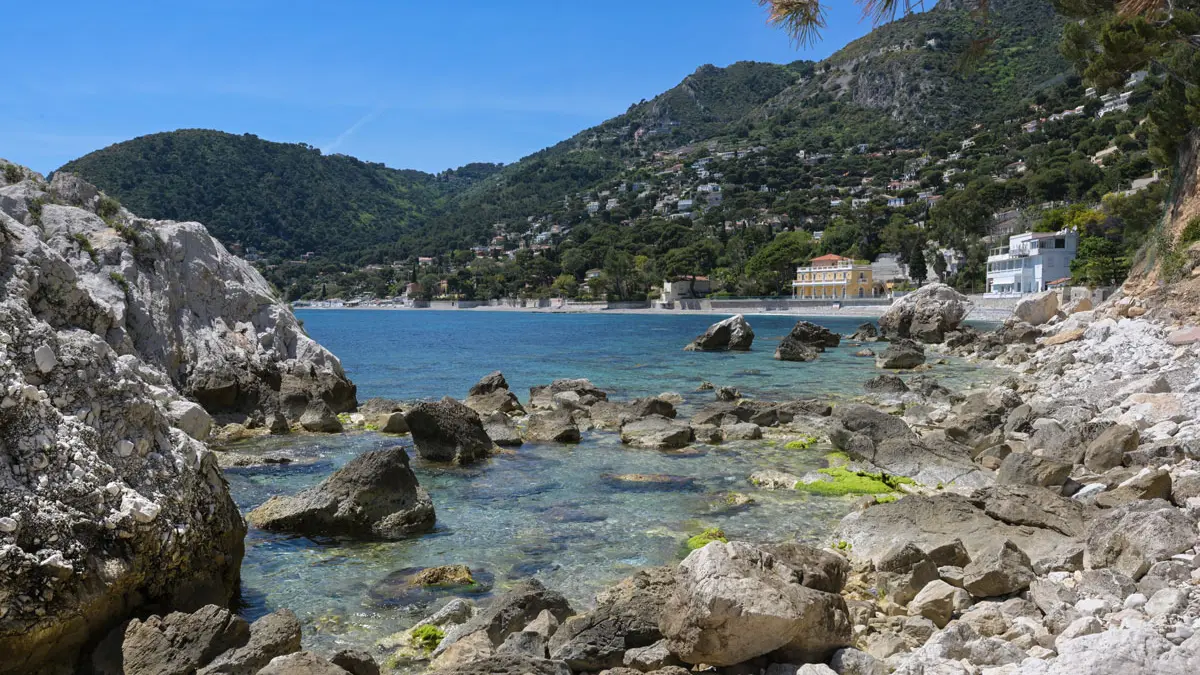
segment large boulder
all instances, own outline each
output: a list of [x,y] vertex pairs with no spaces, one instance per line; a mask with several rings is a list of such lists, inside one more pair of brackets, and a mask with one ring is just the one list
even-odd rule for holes
[[448,396],[440,401],[419,403],[406,412],[405,417],[418,454],[421,458],[432,461],[468,464],[485,458],[490,454],[493,444],[484,429],[478,413]]
[[[75,672],[82,646],[96,642],[135,614],[195,610],[210,604],[227,605],[237,592],[246,529],[213,454],[197,438],[208,424],[188,403],[190,376],[219,361],[272,393],[273,380],[253,368],[280,371],[291,355],[316,368],[306,335],[288,346],[290,313],[253,268],[228,254],[200,225],[140,220],[123,211],[113,220],[142,242],[140,249],[92,211],[63,204],[38,174],[25,170],[22,183],[0,187],[0,395],[0,616],[0,673]],[[274,394],[254,401],[255,412],[278,403]],[[32,199],[42,200],[38,224],[29,210]],[[250,364],[241,357],[252,353],[262,358]]]
[[972,596],[983,598],[1009,595],[1025,590],[1035,577],[1029,557],[1011,540],[998,541],[978,552],[964,569],[963,586]]
[[598,595],[596,608],[587,614],[570,617],[553,635],[548,646],[551,658],[565,661],[575,671],[595,671],[623,666],[626,651],[651,646],[663,638],[659,626],[667,600],[675,588],[674,569],[661,567],[646,569],[638,572]]
[[1013,313],[1016,318],[1032,326],[1039,326],[1048,322],[1058,314],[1058,291],[1044,291],[1023,297],[1015,306]]
[[775,353],[775,358],[779,360],[794,361],[809,361],[815,358],[815,354],[823,351],[827,348],[837,347],[840,343],[840,336],[824,327],[807,321],[799,321],[782,340]]
[[484,376],[474,385],[469,389],[468,396],[474,396],[485,395],[498,390],[509,390],[508,384],[504,376],[501,371],[497,370],[490,373]]
[[671,402],[659,397],[647,397],[625,402],[600,401],[591,406],[588,412],[593,423],[597,428],[613,430],[619,429],[623,424],[652,415],[656,415],[674,419],[678,413]]
[[[932,556],[961,547],[971,561],[983,555],[995,542],[1009,539],[1028,556],[1034,569],[1040,573],[1057,569],[1073,571],[1079,568],[1079,559],[1083,546],[1083,537],[1075,532],[1083,527],[1082,506],[1042,488],[995,486],[977,492],[971,498],[949,493],[926,496],[911,495],[891,503],[879,504],[865,510],[853,512],[843,518],[834,537],[847,543],[855,556],[878,564],[897,542],[909,542]],[[1042,503],[1042,507],[1020,509],[1020,502]],[[1049,511],[1046,516],[1040,516],[1044,509]]]
[[225,652],[247,645],[250,638],[250,626],[245,620],[220,607],[209,605],[193,613],[174,612],[165,616],[151,615],[145,621],[134,619],[127,626],[121,648],[122,672],[126,675],[183,675],[193,673]]
[[880,332],[889,339],[908,338],[928,343],[941,343],[945,338],[946,334],[956,329],[973,308],[973,304],[962,294],[945,284],[936,283],[927,285],[895,301],[879,320]]
[[248,519],[252,524],[263,529],[308,535],[337,536],[394,540],[430,530],[435,522],[434,507],[428,494],[419,484],[409,465],[408,456],[401,446],[361,454],[320,484],[292,496],[273,496],[267,502],[250,512]]
[[729,666],[771,653],[780,661],[801,662],[823,660],[838,648],[850,646],[851,636],[848,610],[842,596],[806,587],[801,583],[796,569],[780,558],[764,550],[743,542],[713,542],[693,552],[678,567],[675,589],[666,606],[660,627],[670,650],[686,663]]
[[274,658],[300,651],[301,647],[301,625],[292,610],[283,609],[260,618],[250,625],[248,642],[219,656],[199,671],[196,675],[254,675]]
[[743,316],[739,314],[714,324],[692,342],[684,348],[688,351],[746,351],[750,349],[754,339],[754,332]]
[[876,367],[884,369],[912,369],[925,363],[925,355],[923,346],[913,340],[894,338],[883,351],[876,355]]
[[1155,563],[1192,548],[1197,542],[1197,526],[1189,517],[1163,500],[1154,499],[1134,502],[1107,511],[1090,523],[1087,537],[1084,564],[1090,569],[1111,568],[1135,580],[1140,579]]

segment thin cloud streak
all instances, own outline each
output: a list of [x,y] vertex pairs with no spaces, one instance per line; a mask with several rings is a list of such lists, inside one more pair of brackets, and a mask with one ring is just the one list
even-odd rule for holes
[[388,107],[379,105],[344,131],[333,141],[321,149],[323,153],[328,154],[336,150],[343,143],[363,127],[378,118]]

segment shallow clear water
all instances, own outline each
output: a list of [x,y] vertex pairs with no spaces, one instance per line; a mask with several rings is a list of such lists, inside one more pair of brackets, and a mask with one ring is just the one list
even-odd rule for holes
[[[699,446],[694,453],[665,453],[625,448],[614,433],[588,431],[579,445],[528,444],[470,468],[448,468],[414,460],[414,470],[434,501],[439,525],[432,533],[402,542],[359,544],[282,536],[251,529],[243,569],[244,612],[252,618],[279,607],[293,608],[304,623],[306,644],[370,646],[379,638],[406,627],[443,600],[400,597],[386,577],[405,568],[460,563],[481,571],[498,588],[531,575],[565,594],[577,607],[586,607],[595,591],[643,566],[665,564],[680,559],[684,539],[710,526],[722,527],[731,538],[823,541],[853,500],[757,490],[746,479],[752,471],[766,466],[798,473],[824,466],[825,447],[793,452],[774,440]],[[359,388],[359,401],[376,395],[402,399],[460,397],[483,374],[499,368],[523,400],[529,386],[564,377],[585,377],[617,399],[676,390],[686,398],[681,417],[712,400],[712,392],[695,392],[701,380],[734,386],[759,399],[858,396],[863,381],[877,373],[871,360],[851,356],[858,348],[844,344],[810,363],[784,363],[772,359],[775,343],[796,321],[787,317],[749,317],[757,336],[753,352],[738,354],[684,353],[681,348],[716,319],[708,316],[578,315],[413,311],[323,311],[300,312],[310,334],[337,354]],[[245,512],[274,494],[291,493],[315,484],[362,451],[399,444],[411,449],[411,440],[366,432],[327,436],[295,436],[258,439],[237,448],[249,452],[281,450],[308,460],[287,466],[226,471],[236,500]],[[960,386],[982,374],[973,365],[954,362],[936,368],[932,373]],[[661,485],[629,484],[613,476],[634,473],[672,476]],[[723,503],[730,490],[753,495],[755,504],[731,511]],[[817,321],[840,333],[850,333],[861,319],[834,318]]]

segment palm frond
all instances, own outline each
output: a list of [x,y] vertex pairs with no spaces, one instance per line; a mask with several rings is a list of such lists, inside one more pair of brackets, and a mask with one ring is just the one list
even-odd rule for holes
[[769,22],[781,27],[799,43],[806,46],[814,43],[819,39],[821,30],[827,26],[826,11],[820,0],[759,0],[760,5],[769,8]]
[[1120,15],[1128,17],[1133,16],[1142,16],[1156,11],[1165,8],[1166,4],[1165,0],[1124,0],[1120,3],[1119,10]]

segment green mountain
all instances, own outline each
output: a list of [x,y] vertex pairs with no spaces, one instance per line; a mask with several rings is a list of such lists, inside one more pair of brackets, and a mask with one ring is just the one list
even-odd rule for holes
[[364,250],[388,248],[427,225],[450,196],[491,175],[500,167],[490,164],[475,164],[437,175],[411,170],[398,170],[343,155],[326,155],[307,145],[269,142],[250,134],[236,135],[210,130],[190,129],[139,137],[89,154],[64,166],[60,170],[77,173],[115,197],[134,212],[152,218],[203,221],[218,239],[282,257],[297,257],[311,250],[331,259],[359,260]]
[[[627,176],[650,172],[655,153],[706,144],[757,144],[777,153],[841,148],[857,144],[921,147],[934,134],[1019,114],[1021,102],[1035,91],[1055,83],[1068,69],[1056,50],[1062,26],[1047,0],[993,0],[986,25],[972,12],[969,2],[943,0],[936,8],[880,27],[821,62],[799,61],[788,65],[742,62],[725,67],[703,66],[669,91],[631,106],[625,113],[508,166],[474,165],[437,175],[392,169],[339,155],[324,156],[315,148],[202,130],[186,130],[152,135],[113,145],[65,165],[139,213],[150,217],[200,220],[218,237],[288,259],[312,251],[328,259],[362,264],[420,255],[436,255],[486,242],[498,222],[510,223],[560,213],[582,192]],[[986,57],[973,63],[967,57],[982,38],[988,45]]]

